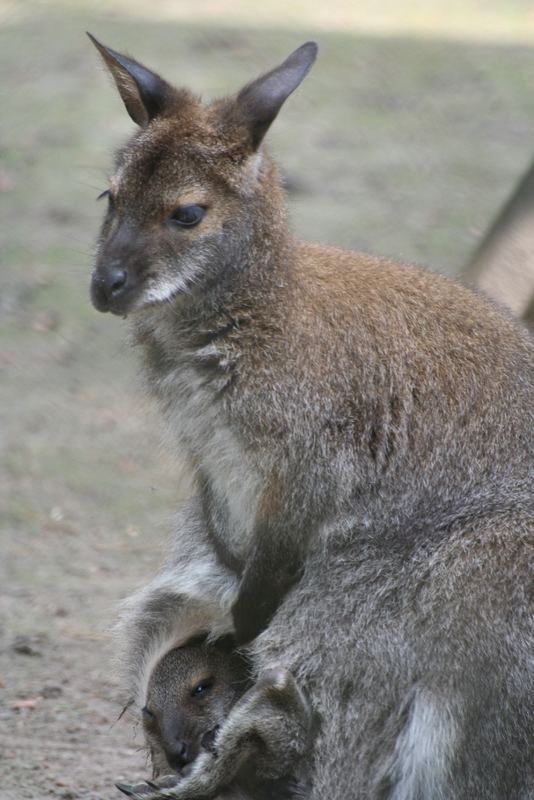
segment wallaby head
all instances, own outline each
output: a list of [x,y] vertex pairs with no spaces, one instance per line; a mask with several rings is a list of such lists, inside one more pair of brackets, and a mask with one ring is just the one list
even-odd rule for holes
[[130,117],[142,128],[117,156],[115,172],[106,195],[109,207],[102,228],[91,289],[93,303],[98,310],[124,315],[134,310],[203,288],[238,268],[244,244],[253,249],[255,237],[269,240],[281,227],[283,200],[275,168],[260,143],[284,101],[302,81],[315,59],[318,47],[310,41],[293,52],[282,64],[244,87],[236,96],[219,100],[205,106],[188,90],[173,88],[159,76],[134,60],[101,45],[91,36],[116,84]]
[[248,669],[245,660],[235,653],[214,645],[192,643],[186,646],[172,650],[163,657],[153,671],[148,686],[145,706],[142,710],[142,718],[146,741],[150,750],[155,774],[179,770],[196,759],[201,749],[209,746],[216,732],[226,719],[233,705],[249,686],[247,678]]

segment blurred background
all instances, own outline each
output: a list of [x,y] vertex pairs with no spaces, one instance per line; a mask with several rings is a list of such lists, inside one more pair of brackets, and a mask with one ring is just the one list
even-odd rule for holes
[[[84,31],[208,98],[233,92],[309,38],[318,40],[321,54],[309,77],[286,105],[267,138],[285,176],[294,228],[304,237],[421,263],[446,274],[467,272],[482,284],[496,249],[479,243],[529,165],[534,152],[534,7],[531,0],[437,0],[417,2],[353,0],[195,0],[52,0],[41,2],[0,0],[0,372],[2,449],[0,595],[0,792],[1,798],[115,798],[114,781],[145,776],[145,761],[129,720],[116,721],[120,711],[111,665],[112,637],[109,631],[119,598],[149,579],[161,560],[176,508],[184,492],[176,463],[162,446],[158,416],[140,390],[124,321],[94,312],[87,299],[92,249],[102,210],[94,200],[105,188],[113,150],[134,128]],[[512,260],[501,257],[497,268],[501,297],[518,315],[527,310],[532,290],[528,259],[522,259],[519,277],[510,272]],[[531,200],[528,179],[520,212],[500,228],[516,230],[513,246],[521,250],[515,223]]]

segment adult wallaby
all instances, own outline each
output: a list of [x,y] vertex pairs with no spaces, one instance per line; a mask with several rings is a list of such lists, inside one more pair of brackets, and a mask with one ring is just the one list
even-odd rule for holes
[[[280,800],[300,789],[291,777],[291,772],[308,746],[310,719],[307,703],[290,675],[281,668],[267,671],[251,686],[248,662],[237,653],[206,642],[190,642],[183,647],[172,650],[161,659],[150,677],[145,705],[141,712],[146,744],[150,754],[154,778],[165,776],[172,771],[179,775],[190,796],[204,797],[216,795],[221,800]],[[116,784],[129,797],[143,796],[150,784],[131,785]],[[203,760],[211,761],[216,754],[218,775],[203,769]],[[178,783],[176,775],[159,782],[170,786]],[[219,794],[219,784],[226,786]]]
[[[404,800],[525,800],[534,796],[534,630],[533,626],[534,490],[534,343],[521,328],[467,288],[418,268],[294,240],[287,229],[282,186],[262,139],[285,99],[301,81],[315,58],[316,46],[308,42],[277,67],[233,96],[204,106],[186,90],[176,89],[139,63],[97,44],[139,132],[118,154],[91,284],[96,308],[129,317],[144,359],[147,380],[195,474],[197,493],[178,522],[175,551],[163,573],[130,601],[124,617],[127,689],[143,706],[149,677],[162,655],[197,633],[234,629],[241,643],[257,637],[249,649],[256,674],[282,663],[309,694],[320,724],[301,770],[310,776],[310,800],[361,798]],[[184,797],[179,786],[146,796]],[[204,769],[216,773],[216,757]]]

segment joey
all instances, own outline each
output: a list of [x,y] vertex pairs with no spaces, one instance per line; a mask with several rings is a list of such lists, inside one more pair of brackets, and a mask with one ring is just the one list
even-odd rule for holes
[[290,773],[306,749],[310,720],[307,703],[289,674],[281,668],[268,671],[252,686],[246,660],[237,654],[221,647],[204,643],[189,643],[167,653],[156,666],[149,680],[145,707],[141,710],[142,724],[156,782],[134,786],[119,784],[121,791],[131,797],[147,797],[157,788],[173,788],[177,797],[223,797],[227,800],[267,800],[292,796],[298,785]]

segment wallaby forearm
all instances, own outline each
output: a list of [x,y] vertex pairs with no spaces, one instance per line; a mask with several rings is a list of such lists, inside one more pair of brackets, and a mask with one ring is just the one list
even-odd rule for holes
[[232,615],[236,640],[238,644],[246,644],[256,637],[267,625],[287,592],[298,580],[304,564],[306,541],[290,526],[264,524],[255,528],[252,535],[254,543],[251,553],[247,559],[239,587],[237,598],[232,607]]

